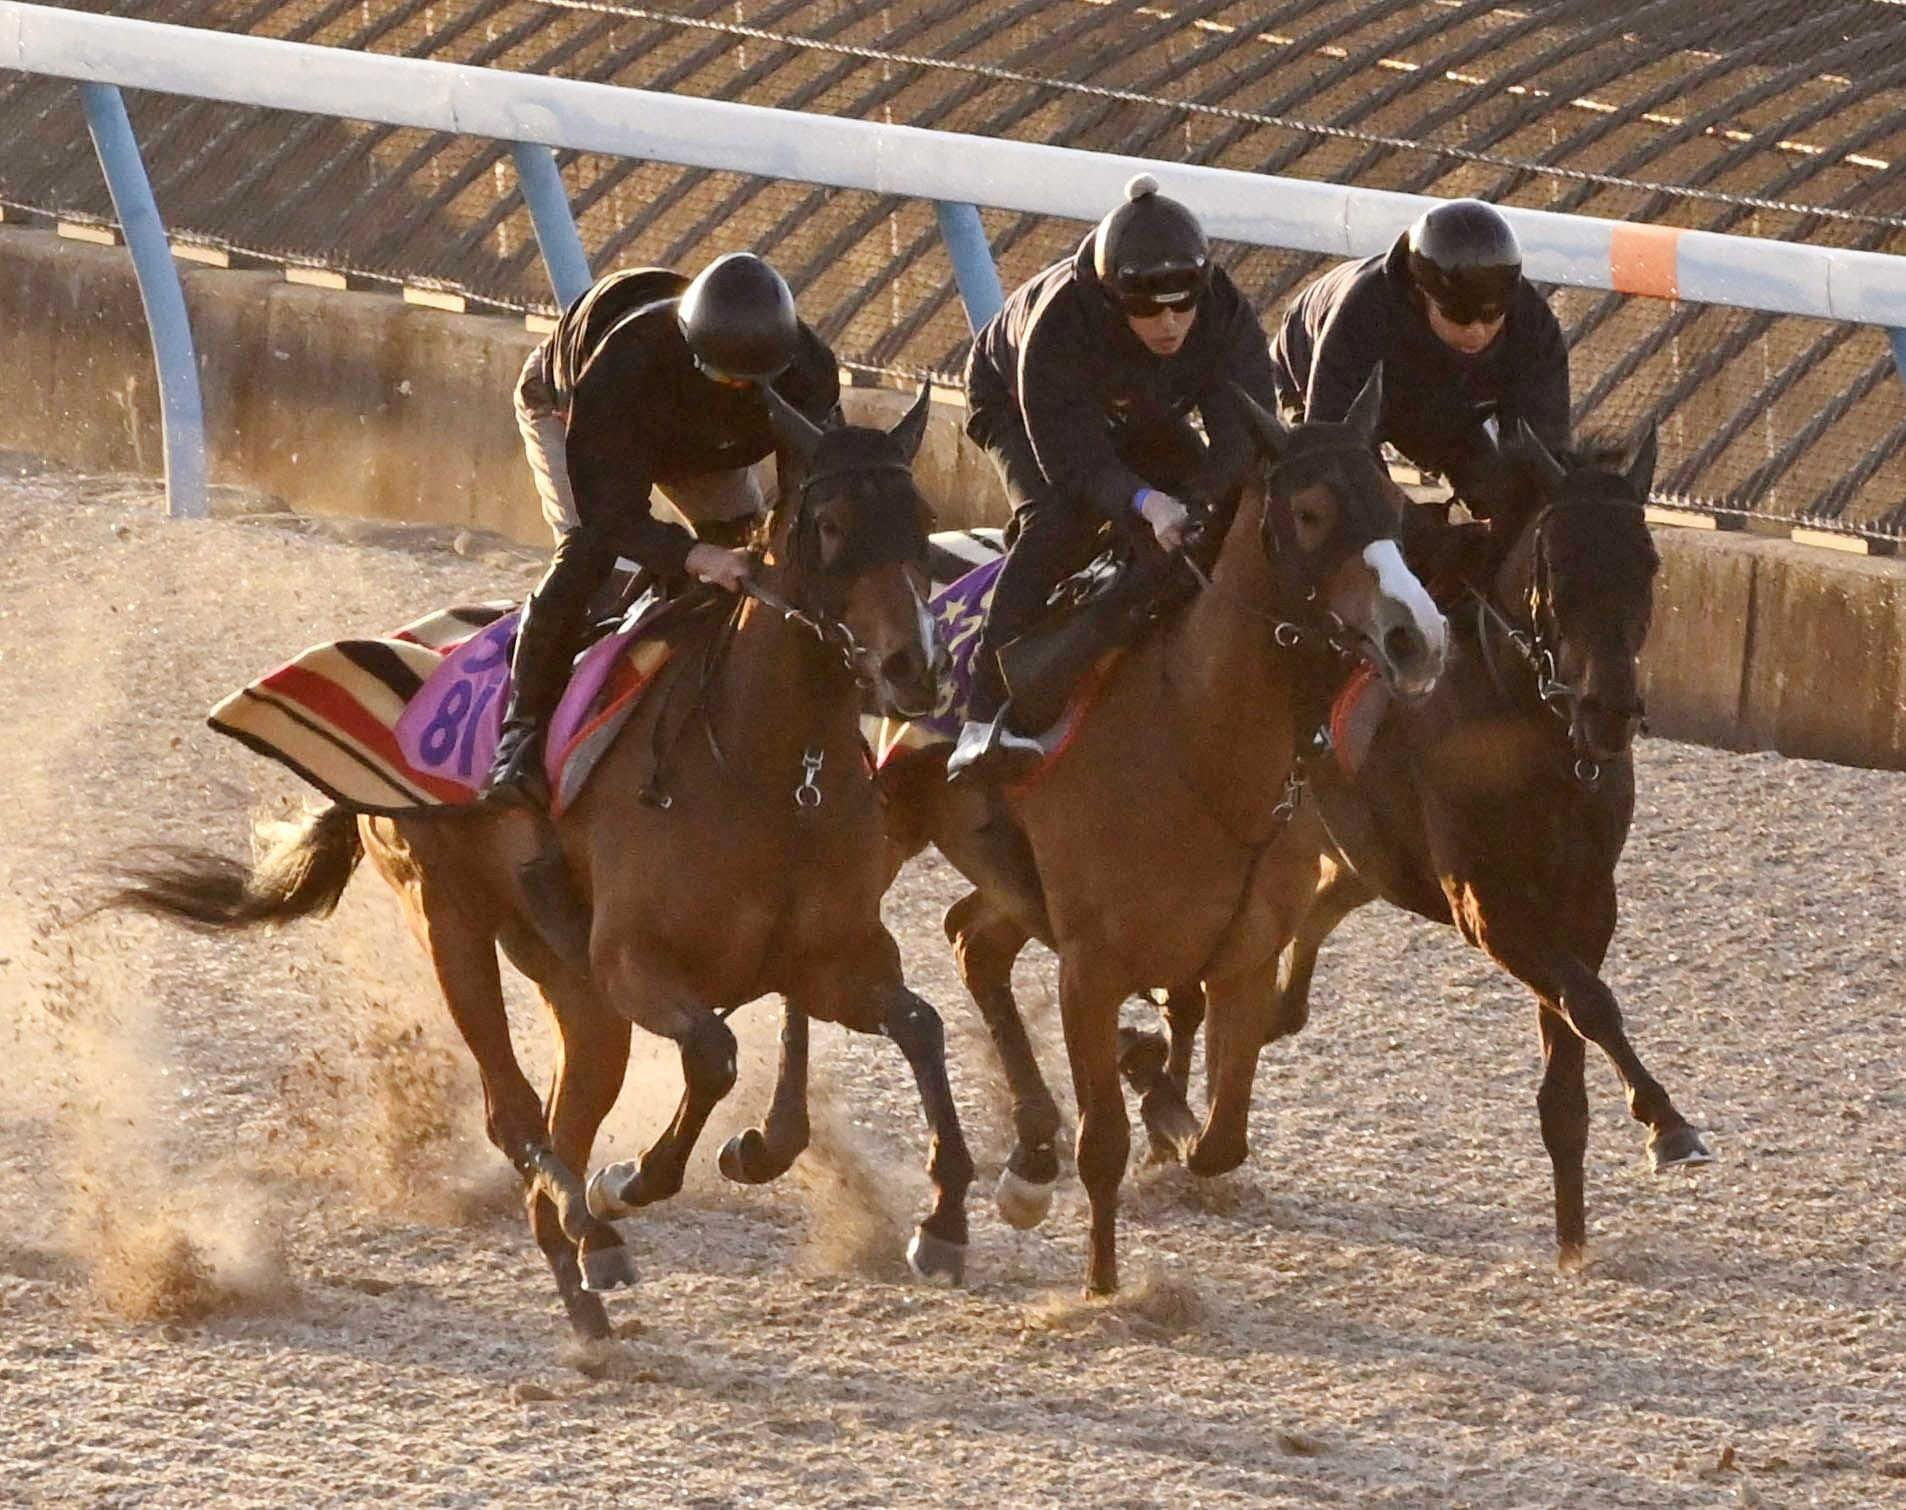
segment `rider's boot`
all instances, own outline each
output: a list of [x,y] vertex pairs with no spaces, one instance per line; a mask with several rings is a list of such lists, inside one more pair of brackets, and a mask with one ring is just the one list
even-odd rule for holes
[[511,665],[511,690],[490,772],[481,799],[485,804],[526,807],[547,813],[550,796],[542,758],[543,735],[566,684],[572,652],[601,572],[599,554],[579,539],[581,531],[570,531],[559,541],[545,575],[529,595],[521,615]]
[[1021,735],[1008,727],[1011,713],[995,651],[983,639],[975,654],[973,684],[966,717],[946,766],[947,780],[1001,780],[1041,758],[1045,752],[1037,740]]

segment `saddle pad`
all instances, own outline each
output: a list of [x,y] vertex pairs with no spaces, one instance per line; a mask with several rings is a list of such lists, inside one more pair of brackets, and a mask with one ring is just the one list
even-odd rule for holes
[[1332,704],[1329,725],[1333,749],[1340,769],[1346,777],[1354,777],[1360,769],[1391,702],[1390,689],[1368,662],[1360,662]]
[[[981,628],[1004,559],[998,532],[990,530],[937,533],[930,538],[935,575],[947,564],[963,564],[976,558],[981,562],[947,584],[935,580],[929,605],[952,660],[939,710],[930,717],[910,720],[868,717],[863,726],[877,769],[910,753],[954,742],[964,721],[971,690],[974,658]],[[1035,782],[1067,746],[1119,653],[1111,650],[1082,680],[1059,719],[1037,737],[1046,757],[1017,787]]]
[[[382,638],[318,644],[219,703],[208,718],[212,727],[281,762],[329,796],[361,811],[398,814],[424,807],[466,805],[474,801],[490,765],[509,688],[508,663],[519,611],[515,604],[488,604],[435,612]],[[579,659],[546,740],[546,767],[558,815],[572,802],[670,651],[668,638],[647,637],[639,620],[594,643]]]

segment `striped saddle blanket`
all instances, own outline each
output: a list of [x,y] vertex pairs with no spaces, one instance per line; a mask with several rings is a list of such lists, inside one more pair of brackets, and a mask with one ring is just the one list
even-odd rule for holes
[[[520,606],[511,601],[439,610],[382,638],[344,640],[317,645],[223,700],[208,716],[211,726],[284,765],[334,799],[362,812],[397,814],[474,803],[490,767],[508,694],[509,662]],[[579,656],[544,745],[554,813],[566,811],[671,652],[669,634],[649,634],[648,615],[634,614]]]

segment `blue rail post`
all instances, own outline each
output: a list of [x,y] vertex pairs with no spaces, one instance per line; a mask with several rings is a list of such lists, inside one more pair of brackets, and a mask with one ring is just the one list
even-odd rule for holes
[[82,82],[81,91],[89,129],[135,269],[151,336],[159,381],[164,459],[169,514],[175,518],[203,518],[207,516],[205,427],[196,356],[181,282],[120,91],[116,86]]
[[587,257],[577,229],[552,149],[538,143],[514,142],[512,150],[524,199],[529,209],[542,258],[560,307],[567,308],[592,282]]
[[1003,292],[977,208],[970,203],[935,201],[935,209],[940,231],[949,255],[970,328],[977,333],[1003,306]]
[[1889,327],[1889,335],[1896,368],[1896,375],[1906,383],[1906,327]]

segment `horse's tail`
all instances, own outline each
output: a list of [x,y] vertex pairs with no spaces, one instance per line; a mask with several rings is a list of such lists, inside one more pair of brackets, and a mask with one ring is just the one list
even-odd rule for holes
[[255,859],[248,863],[209,851],[169,846],[158,847],[152,861],[130,861],[115,867],[112,878],[120,884],[99,904],[102,908],[127,907],[181,920],[208,930],[236,929],[312,916],[326,917],[333,911],[364,852],[355,811],[335,803],[306,816],[301,822],[262,821],[254,826]]

